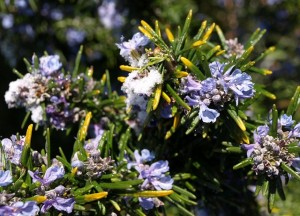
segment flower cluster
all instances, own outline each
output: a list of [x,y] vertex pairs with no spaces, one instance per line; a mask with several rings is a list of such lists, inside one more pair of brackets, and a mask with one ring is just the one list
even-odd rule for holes
[[[40,211],[44,213],[53,206],[56,210],[63,211],[72,212],[75,201],[74,198],[66,198],[66,189],[61,185],[51,189],[51,184],[55,181],[64,177],[65,173],[63,165],[55,159],[52,164],[45,172],[44,176],[41,179],[40,175],[43,166],[48,165],[42,160],[38,165],[34,162],[37,155],[41,157],[42,156],[33,150],[31,158],[34,166],[38,166],[35,172],[28,170],[28,174],[31,176],[33,184],[38,181],[40,186],[36,187],[33,192],[43,203],[41,211],[37,204],[38,200],[30,199],[35,201],[24,201],[22,197],[15,196],[15,193],[22,194],[21,189],[16,187],[11,188],[10,186],[13,182],[11,171],[9,170],[4,171],[0,169],[0,179],[1,181],[0,186],[6,188],[0,195],[1,197],[1,204],[0,211],[1,215],[35,215]],[[1,141],[3,153],[0,155],[4,159],[8,159],[5,164],[1,163],[1,167],[10,167],[14,175],[20,173],[23,164],[21,164],[21,157],[24,151],[24,144],[25,136],[18,137],[14,135],[10,139],[6,138]],[[14,192],[13,194],[6,193],[9,191]],[[14,188],[14,191],[10,191]]]
[[[31,111],[31,118],[33,122],[42,125],[49,124],[58,129],[65,129],[68,124],[76,122],[86,113],[82,108],[78,107],[79,102],[83,99],[95,89],[95,81],[90,77],[82,73],[72,79],[71,74],[65,73],[62,69],[62,64],[59,59],[59,55],[51,55],[39,58],[38,66],[32,65],[32,72],[26,74],[21,78],[10,83],[9,88],[5,95],[5,100],[9,108],[25,107],[27,111]],[[33,56],[33,62],[37,61],[36,56]],[[77,105],[72,105],[75,100]],[[84,88],[80,87],[84,84]]]
[[98,137],[91,139],[85,143],[84,148],[86,151],[87,156],[86,160],[82,160],[82,154],[79,152],[75,152],[74,156],[72,158],[72,162],[71,164],[73,168],[74,168],[76,172],[76,176],[79,178],[86,179],[96,179],[100,177],[104,173],[111,171],[114,167],[114,160],[113,160],[109,157],[102,158],[100,154],[99,146],[99,142],[101,138],[98,135]]
[[[130,169],[133,167],[139,172],[139,179],[143,179],[144,181],[141,186],[141,190],[168,190],[172,189],[172,185],[174,181],[167,173],[169,169],[168,161],[159,161],[155,162],[150,165],[148,163],[154,159],[154,155],[148,149],[143,149],[140,155],[137,149],[134,153],[135,161],[128,163],[127,168]],[[164,204],[157,198],[147,198],[139,197],[139,201],[141,206],[146,210],[152,209],[152,208],[160,206]]]
[[283,163],[288,166],[295,166],[295,168],[298,168],[296,163],[292,163],[298,160],[295,154],[289,151],[289,147],[295,145],[297,146],[300,142],[299,140],[300,136],[300,122],[293,127],[294,121],[291,116],[283,114],[278,120],[277,136],[269,135],[270,131],[270,126],[268,125],[259,126],[254,132],[254,144],[244,145],[243,146],[247,151],[247,156],[253,159],[253,169],[257,175],[265,175],[269,177],[274,177],[282,175],[286,173],[280,166]]
[[211,77],[200,81],[194,77],[190,75],[183,80],[182,87],[182,94],[184,94],[186,100],[191,107],[199,108],[199,117],[203,122],[208,123],[215,122],[220,115],[220,111],[222,111],[225,107],[226,103],[231,101],[235,98],[236,106],[245,99],[253,97],[255,92],[254,88],[254,84],[251,80],[251,76],[245,73],[238,69],[231,67],[224,72],[226,65],[216,61],[209,64],[209,68],[211,73]]
[[147,117],[147,104],[151,95],[154,91],[155,87],[163,82],[163,76],[156,67],[149,67],[143,68],[148,62],[148,58],[143,49],[145,45],[149,44],[149,39],[145,36],[140,33],[136,33],[131,40],[123,42],[117,45],[120,50],[120,54],[125,60],[129,62],[130,66],[137,67],[137,70],[133,70],[126,78],[121,88],[121,89],[127,96],[126,102],[127,108],[131,113],[131,118],[128,122],[131,127],[134,128],[137,133],[139,133],[144,124]]
[[233,38],[235,39],[230,39],[225,41],[225,46],[226,52],[225,57],[229,58],[233,56],[236,56],[236,58],[242,57],[240,56],[244,53],[245,49],[244,51],[244,47],[243,45],[239,43],[237,38]]
[[[292,117],[299,107],[300,87],[296,91],[285,113],[278,120],[278,112],[274,104],[272,111],[272,120],[265,125],[258,126],[251,138],[248,133],[261,122],[248,118],[246,110],[253,102],[252,97],[263,95],[275,98],[258,84],[254,86],[250,73],[269,74],[268,70],[255,67],[254,64],[274,49],[268,49],[256,58],[252,58],[254,47],[264,33],[259,28],[243,46],[236,40],[226,40],[219,26],[203,21],[195,36],[188,35],[192,14],[190,10],[183,28],[179,27],[176,38],[168,27],[163,34],[157,21],[154,28],[142,20],[139,29],[142,33],[136,33],[128,42],[121,38],[121,42],[115,45],[120,49],[120,54],[128,64],[120,66],[121,70],[129,72],[128,76],[117,78],[123,83],[121,89],[127,97],[119,97],[109,82],[108,70],[98,82],[92,78],[93,68],[87,68],[85,73],[80,73],[79,65],[82,49],[78,53],[73,72],[66,72],[57,55],[49,55],[38,58],[34,56],[32,62],[26,64],[29,73],[22,75],[18,72],[21,78],[13,82],[4,96],[9,108],[22,107],[31,113],[32,121],[43,126],[46,143],[45,148],[40,151],[31,150],[32,123],[28,128],[25,136],[18,135],[3,139],[0,146],[0,215],[68,214],[81,215],[99,214],[104,215],[150,215],[169,214],[169,203],[185,215],[191,215],[203,212],[214,215],[226,214],[233,215],[238,212],[234,208],[242,203],[251,203],[255,200],[246,192],[253,173],[260,176],[253,178],[263,182],[261,187],[257,187],[256,194],[262,187],[268,193],[269,203],[273,200],[276,190],[283,197],[281,177],[291,175],[300,180],[299,151],[300,123],[296,124]],[[57,142],[60,154],[52,160],[51,128],[67,129],[81,119],[78,133],[71,151],[64,152]],[[115,1],[104,1],[98,11],[103,25],[113,29],[122,19],[118,15]],[[77,44],[86,39],[87,35],[70,30],[69,35],[70,44]],[[162,155],[168,159],[155,161],[154,153],[147,149],[154,148],[158,151],[156,155]],[[245,172],[235,170],[251,164],[253,172],[248,172],[246,179]],[[220,40],[216,43],[209,40],[215,29]],[[243,154],[240,143],[249,143],[254,140],[253,144],[242,144],[248,155]],[[106,9],[110,18],[115,16],[115,20],[104,20]],[[230,152],[241,153],[241,157],[231,156]],[[169,164],[175,168],[170,176]],[[141,130],[148,126],[153,126],[150,130]],[[236,159],[238,163],[232,168],[232,164]],[[227,185],[235,185],[235,191]],[[244,204],[244,211],[250,207]],[[126,104],[127,114],[123,109]]]
[[[122,184],[132,188],[138,193],[141,191],[168,191],[169,195],[172,189],[173,179],[168,175],[169,167],[167,161],[159,161],[150,165],[147,163],[154,159],[154,155],[144,148],[141,155],[135,150],[135,161],[129,162],[126,169],[123,164],[117,164],[110,156],[103,158],[101,154],[104,145],[100,146],[100,142],[107,132],[103,130],[103,123],[92,125],[93,130],[91,138],[81,143],[83,152],[74,150],[72,159],[70,163],[60,157],[50,160],[49,156],[43,152],[41,154],[28,148],[32,131],[32,125],[28,127],[26,136],[12,136],[10,139],[6,138],[2,140],[0,148],[1,152],[0,185],[1,189],[0,198],[0,215],[25,215],[32,216],[39,213],[44,214],[48,212],[65,212],[69,214],[76,214],[77,211],[86,210],[83,205],[81,210],[75,209],[75,205],[89,203],[88,206],[96,204],[92,202],[108,196],[108,192],[104,191],[101,187],[114,189],[120,187],[119,193],[123,194],[127,189]],[[139,197],[141,205],[146,211],[164,204],[158,199],[156,193],[151,197]],[[119,199],[115,197],[118,193],[112,192],[113,202],[121,201],[125,198],[121,195]],[[79,134],[87,130],[87,127],[83,126],[80,130]],[[24,156],[29,152],[28,156],[24,161]],[[129,169],[134,166],[135,171]],[[80,140],[76,140],[78,146]],[[132,186],[130,182],[134,183]]]

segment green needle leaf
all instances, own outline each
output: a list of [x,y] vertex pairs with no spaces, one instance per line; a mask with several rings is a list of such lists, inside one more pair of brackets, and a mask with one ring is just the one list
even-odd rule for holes
[[244,160],[234,166],[233,165],[233,170],[236,170],[252,164],[253,162],[252,158],[248,158]]
[[281,163],[280,166],[283,170],[290,174],[296,179],[300,181],[300,176],[290,167],[284,163]]
[[169,84],[166,84],[166,87],[169,92],[173,97],[177,103],[178,104],[180,105],[189,111],[191,110],[191,109],[188,104],[185,103],[175,91]]

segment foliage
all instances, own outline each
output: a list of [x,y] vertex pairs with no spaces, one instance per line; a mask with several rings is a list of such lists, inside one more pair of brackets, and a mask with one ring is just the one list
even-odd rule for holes
[[[256,47],[267,31],[257,28],[243,43],[226,35],[220,26],[209,20],[194,21],[190,10],[183,25],[175,27],[162,24],[155,20],[152,25],[142,19],[138,28],[140,32],[122,39],[115,45],[124,61],[120,68],[126,75],[117,78],[122,83],[121,90],[126,96],[121,96],[112,85],[109,71],[105,72],[100,79],[94,78],[94,67],[83,67],[85,60],[82,55],[92,47],[80,47],[73,66],[63,64],[60,59],[65,63],[64,56],[45,53],[40,57],[34,54],[31,60],[24,60],[28,73],[14,71],[20,78],[10,83],[4,98],[9,108],[26,108],[27,114],[21,126],[26,126],[30,115],[32,122],[43,130],[45,147],[36,152],[32,146],[33,123],[28,125],[25,137],[19,134],[1,140],[1,161],[0,180],[2,202],[0,208],[1,214],[21,214],[27,211],[31,216],[37,213],[55,215],[62,211],[74,214],[131,215],[168,215],[175,211],[185,215],[200,215],[204,213],[211,215],[260,214],[259,201],[255,196],[262,195],[266,197],[268,212],[272,211],[276,195],[285,200],[284,186],[292,178],[299,181],[299,152],[300,124],[295,120],[300,103],[300,89],[298,85],[285,110],[274,105],[269,112],[259,113],[256,109],[262,105],[258,101],[273,101],[276,97],[261,80],[273,73],[268,68],[260,67],[275,50],[273,46],[263,49]],[[63,151],[60,143],[53,143],[50,138],[59,130],[65,131],[67,136],[79,126],[72,151]],[[73,19],[54,23],[54,27],[65,29],[65,23],[77,23]],[[32,12],[37,13],[39,5],[34,5],[35,1],[30,1]],[[114,48],[104,51],[114,64],[114,57],[109,54]],[[59,154],[52,159],[54,147],[59,147]],[[9,5],[8,11],[19,6]],[[89,8],[92,4],[79,2]]]

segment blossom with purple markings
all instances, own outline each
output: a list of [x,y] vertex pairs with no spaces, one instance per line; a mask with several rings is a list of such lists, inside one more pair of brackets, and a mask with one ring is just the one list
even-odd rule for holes
[[[247,152],[247,157],[252,158],[253,162],[253,169],[257,175],[267,175],[268,177],[284,175],[285,171],[279,166],[283,163],[289,166],[293,166],[299,172],[299,163],[297,158],[295,158],[295,154],[291,153],[288,148],[291,145],[295,145],[299,140],[297,136],[297,125],[293,128],[294,121],[290,116],[284,115],[280,116],[278,120],[278,124],[277,135],[274,137],[269,134],[270,130],[270,126],[268,125],[259,126],[254,132],[254,144],[244,144],[243,147]],[[268,122],[271,124],[273,122]]]
[[15,202],[10,205],[6,205],[0,206],[0,215],[15,216],[32,216],[37,215],[37,214],[39,211],[40,210],[35,201],[28,201],[24,202],[18,201],[19,202]]
[[25,136],[20,136],[12,135],[10,139],[9,138],[5,138],[1,141],[4,152],[7,159],[12,163],[18,165],[20,165],[20,161],[24,145],[25,140]]
[[143,167],[144,163],[152,161],[155,157],[154,158],[154,153],[151,152],[147,149],[143,149],[141,152],[141,154],[139,154],[138,150],[135,150],[134,153],[135,161],[131,162],[128,163],[127,166],[128,169],[131,169],[131,167],[135,167],[135,169],[139,169],[138,167],[142,165]]
[[51,190],[45,192],[47,199],[43,204],[41,211],[43,213],[47,212],[51,207],[54,207],[56,210],[61,211],[65,211],[70,214],[73,210],[75,202],[75,199],[73,198],[66,198],[62,197],[66,190],[66,189],[64,186],[60,185],[61,186],[57,186],[55,189]]
[[39,59],[39,66],[40,72],[43,76],[48,77],[48,76],[52,76],[58,72],[61,68],[62,67],[62,63],[60,62],[59,57],[58,55],[50,55],[48,56],[44,56],[40,58]]
[[[154,159],[154,155],[147,149],[143,149],[140,155],[137,150],[134,153],[135,161],[127,163],[128,170],[133,167],[139,172],[139,179],[143,179],[144,181],[141,186],[141,190],[168,190],[172,189],[172,186],[174,181],[167,173],[169,169],[168,161],[162,161],[162,160],[155,162],[150,165],[148,163]],[[143,208],[147,210],[151,209],[155,206],[158,207],[164,203],[157,198],[141,198],[140,196],[139,200],[140,204]]]
[[121,39],[122,43],[116,44],[117,46],[120,50],[120,55],[133,66],[137,66],[138,62],[141,57],[142,52],[142,48],[148,44],[149,43],[149,39],[141,33],[138,32],[133,35],[132,39],[131,39],[127,41],[122,41],[124,40],[123,36]]
[[44,185],[46,185],[46,186],[58,179],[63,178],[63,177],[65,173],[64,167],[61,164],[57,163],[52,165],[46,170],[46,171],[42,179],[39,175],[39,173],[37,170],[36,172],[28,171],[33,180],[33,182],[39,181],[40,182]]
[[300,123],[297,124],[293,127],[295,128],[292,128],[289,134],[289,137],[300,138]]
[[216,61],[209,64],[209,66],[212,77],[210,77],[201,81],[190,75],[186,77],[183,81],[181,91],[189,105],[195,108],[199,108],[199,117],[203,122],[208,123],[214,123],[217,119],[224,108],[225,103],[230,102],[233,98],[237,104],[245,99],[250,98],[254,96],[254,85],[249,75],[240,71],[239,69],[233,69],[233,67],[229,68],[228,70],[224,71],[225,65]]
[[110,29],[117,29],[121,27],[124,23],[124,18],[117,9],[117,2],[114,0],[104,0],[101,5],[101,6],[98,7],[98,14],[101,22],[104,26],[105,28]]
[[295,121],[291,118],[293,117],[285,114],[283,114],[278,120],[278,127],[282,127],[288,130],[290,130]]
[[1,170],[0,171],[0,185],[1,187],[6,186],[12,183],[13,182],[10,170],[5,170],[7,171]]

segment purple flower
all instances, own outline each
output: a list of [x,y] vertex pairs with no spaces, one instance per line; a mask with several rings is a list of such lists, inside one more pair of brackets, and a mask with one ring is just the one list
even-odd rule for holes
[[[120,55],[125,58],[125,60],[129,61],[130,62],[132,58],[132,51],[136,50],[137,51],[142,47],[143,47],[148,44],[149,40],[148,38],[141,33],[137,32],[139,33],[134,34],[132,38],[128,41],[123,42],[119,44],[116,44],[117,46],[120,50]],[[123,41],[124,38],[122,36],[121,40]]]
[[59,56],[57,55],[52,55],[48,56],[44,56],[39,59],[39,65],[41,74],[47,77],[50,76],[51,76],[56,72],[62,67],[62,63],[59,60]]
[[210,62],[209,66],[212,76],[218,80],[218,81],[223,87],[226,93],[227,93],[228,89],[232,90],[234,94],[236,102],[237,105],[239,101],[239,100],[253,97],[255,91],[254,90],[254,85],[252,81],[250,80],[252,79],[250,75],[241,72],[241,70],[237,69],[236,69],[232,72],[233,67],[230,67],[225,73],[224,70],[225,64],[221,64],[221,63],[216,61],[211,63]]
[[288,130],[290,130],[294,122],[294,119],[293,121],[292,116],[289,116],[285,114],[283,114],[283,116],[282,114],[278,120],[278,124],[279,128],[280,126]]
[[158,207],[165,204],[157,198],[143,198],[139,197],[138,199],[139,199],[140,204],[142,207],[143,208],[146,210],[150,210],[151,209],[155,206],[156,207]]
[[20,139],[17,139],[17,136],[13,135],[12,135],[10,139],[6,138],[1,141],[3,150],[4,150],[6,157],[11,163],[18,165],[20,164],[20,160],[22,153],[23,148],[24,146],[25,136],[20,136]]
[[130,169],[133,165],[136,169],[141,170],[137,167],[142,166],[143,166],[143,164],[150,161],[154,159],[154,154],[149,151],[150,150],[144,149],[141,152],[141,156],[138,151],[139,150],[135,150],[134,152],[135,162],[132,162],[128,163],[127,168]]
[[117,2],[114,0],[104,0],[101,6],[98,7],[98,13],[100,20],[104,26],[105,28],[110,29],[120,28],[124,23],[124,18],[117,10]]
[[153,198],[143,198],[139,197],[139,202],[143,209],[148,210],[153,209],[154,205]]
[[[143,149],[140,155],[137,150],[134,153],[136,162],[132,162],[127,165],[129,170],[133,166],[140,174],[138,179],[145,179],[141,186],[141,190],[170,190],[174,181],[170,176],[165,174],[169,171],[168,161],[159,161],[154,163],[150,165],[146,164],[145,163],[150,161],[154,159],[154,155],[147,149]],[[152,209],[154,206],[158,207],[164,203],[157,198],[145,198],[139,197],[139,201],[141,206],[146,210]]]
[[243,148],[247,151],[247,157],[249,158],[254,150],[255,145],[258,145],[256,144],[243,144],[242,147]]
[[90,154],[95,154],[100,153],[100,150],[98,149],[99,143],[101,139],[104,132],[104,131],[101,124],[95,124],[90,127],[94,128],[92,129],[93,137],[95,138],[92,138],[85,142],[84,149]]
[[201,83],[201,89],[199,89],[201,92],[201,94],[205,94],[214,90],[215,89],[216,89],[217,84],[217,80],[213,78],[208,78],[204,80]]
[[41,209],[41,212],[44,213],[53,206],[53,207],[59,211],[66,211],[67,213],[71,213],[73,209],[75,202],[74,198],[64,198],[60,196],[63,196],[66,190],[66,189],[64,186],[60,185],[56,187],[56,188],[45,192],[46,197],[47,195],[47,200],[42,204],[44,204]]
[[211,63],[210,62],[209,66],[212,77],[217,78],[219,78],[223,76],[223,72],[225,65],[226,64],[221,64],[220,62],[216,61]]
[[191,75],[188,75],[183,81],[183,86],[182,93],[189,93],[193,91],[197,91],[201,90],[202,86],[200,82],[196,81]]
[[300,123],[296,124],[294,128],[290,131],[289,136],[290,137],[300,138]]
[[169,171],[168,161],[160,161],[153,163],[150,167],[146,165],[145,169],[141,170],[139,178],[141,178],[145,179],[141,187],[144,189],[151,189],[151,185],[152,187],[153,185],[156,190],[168,190],[172,188],[172,185],[174,181],[170,176],[166,176],[165,173]]
[[236,105],[238,105],[239,101],[244,99],[253,97],[255,92],[254,88],[254,84],[251,80],[251,76],[245,73],[242,73],[240,69],[236,69],[232,72],[232,74],[230,70],[226,71],[224,75],[224,76],[225,85],[224,88],[226,92],[227,88],[231,89],[234,94],[236,102]]
[[269,131],[269,127],[266,125],[262,126],[257,127],[257,128],[254,132],[254,142],[257,143],[261,144],[263,138],[267,135],[268,135]]
[[37,202],[29,201],[22,203],[24,202],[18,201],[20,202],[16,202],[9,206],[8,205],[2,206],[0,206],[0,215],[15,216],[32,216],[37,215],[38,211],[39,213],[39,208],[36,203]]
[[0,170],[0,186],[6,186],[12,183],[13,181],[12,182],[12,177],[10,171],[11,170],[5,170],[7,171]]
[[214,123],[220,115],[220,111],[224,109],[225,103],[229,102],[234,97],[237,105],[242,100],[248,98],[253,97],[254,93],[254,85],[251,80],[251,77],[247,74],[242,72],[238,69],[236,69],[232,72],[233,67],[229,68],[225,73],[224,70],[225,64],[216,61],[209,64],[209,66],[212,77],[199,81],[195,78],[191,76],[188,76],[184,79],[183,84],[181,91],[185,96],[185,98],[189,105],[193,107],[199,108],[199,118],[205,123]]
[[64,130],[68,122],[71,122],[76,120],[75,116],[79,113],[79,108],[71,108],[69,103],[64,96],[56,97],[58,96],[53,96],[49,99],[52,103],[47,105],[46,109],[46,113],[47,117],[54,128]]
[[294,158],[292,164],[292,165],[295,169],[296,171],[300,173],[300,157],[296,157],[298,158]]
[[14,16],[11,14],[7,14],[3,16],[2,19],[2,27],[5,29],[9,29],[13,27],[14,23]]
[[211,109],[207,107],[204,103],[201,103],[200,108],[199,114],[199,118],[202,119],[203,122],[208,123],[214,123],[219,116],[220,114],[217,110]]
[[66,198],[56,197],[52,199],[48,199],[42,204],[44,204],[41,209],[41,212],[44,213],[46,212],[53,206],[56,210],[61,211],[65,211],[70,214],[71,213],[72,213],[75,202],[75,199],[73,198]]
[[67,41],[70,47],[71,46],[75,46],[82,43],[86,36],[86,35],[85,31],[73,29],[74,28],[71,28],[67,30],[66,35]]
[[57,179],[63,178],[65,171],[63,166],[56,164],[54,164],[48,168],[45,173],[43,178],[39,177],[38,174],[39,172],[37,171],[33,173],[32,171],[28,171],[30,175],[33,179],[34,182],[38,181],[42,183],[44,185],[48,185]]

